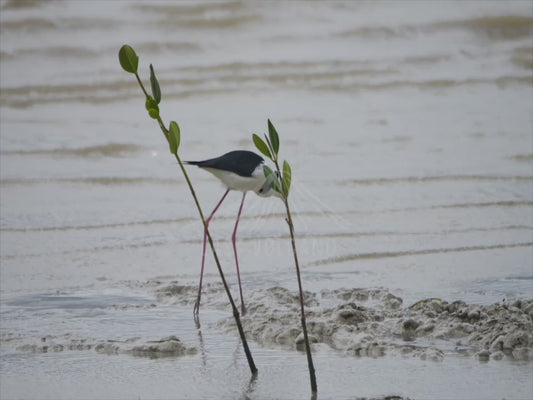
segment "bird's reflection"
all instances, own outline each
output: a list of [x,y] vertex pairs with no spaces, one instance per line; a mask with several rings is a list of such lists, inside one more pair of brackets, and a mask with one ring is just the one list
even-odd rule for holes
[[[195,326],[197,330],[200,350],[201,355],[204,368],[207,366],[207,355],[205,350],[205,346],[202,333],[200,319],[198,314],[194,314],[194,318]],[[257,380],[258,375],[257,371],[254,375],[253,373],[248,383],[244,389],[241,398],[243,400],[251,400],[253,392],[255,391]],[[240,338],[236,341],[235,350],[233,351],[232,364],[233,368],[238,368],[239,360],[243,359],[242,358],[241,350],[242,346]]]

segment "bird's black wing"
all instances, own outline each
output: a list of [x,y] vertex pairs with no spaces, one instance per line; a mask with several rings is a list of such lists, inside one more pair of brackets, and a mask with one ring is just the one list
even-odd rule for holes
[[251,177],[254,170],[265,161],[261,156],[260,156],[250,151],[240,150],[232,151],[219,157],[202,161],[186,161],[187,164],[196,165],[201,168],[209,168],[223,170],[233,172],[240,176]]

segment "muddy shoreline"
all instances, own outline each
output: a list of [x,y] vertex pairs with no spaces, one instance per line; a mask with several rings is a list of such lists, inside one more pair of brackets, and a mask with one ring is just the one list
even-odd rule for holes
[[[504,301],[485,306],[456,301],[450,302],[439,298],[422,299],[410,305],[404,304],[402,299],[385,289],[356,289],[323,290],[319,293],[305,292],[305,301],[309,334],[314,345],[326,345],[347,355],[359,357],[380,357],[386,354],[417,357],[423,360],[441,361],[447,354],[455,353],[475,357],[482,362],[493,360],[533,361],[533,300]],[[279,286],[251,293],[246,304],[247,314],[241,317],[245,331],[249,338],[262,346],[286,349],[301,349],[301,335],[298,298],[297,294]],[[194,288],[173,283],[156,289],[157,297],[185,305],[191,305],[194,298]],[[228,307],[221,287],[215,284],[208,287],[203,298],[204,307]],[[228,332],[236,330],[232,316],[218,322],[218,326]]]
[[[451,302],[436,298],[424,299],[409,305],[404,304],[403,300],[386,289],[354,289],[323,290],[319,293],[305,292],[305,303],[309,333],[313,346],[326,346],[347,356],[380,358],[386,355],[418,358],[422,360],[442,361],[447,355],[456,354],[474,357],[481,362],[506,360],[528,362],[533,361],[533,300],[504,301],[484,306],[457,301]],[[248,338],[263,347],[303,351],[297,293],[281,287],[273,287],[249,293],[247,305],[247,313],[241,319]],[[43,333],[42,337],[27,338],[3,337],[4,344],[14,343],[18,351],[39,353],[75,350],[95,351],[102,354],[127,354],[149,358],[172,357],[197,354],[197,347],[184,345],[177,336],[151,339],[136,337],[120,340],[98,340],[67,335],[52,337]],[[144,307],[156,307],[160,304],[172,304],[192,307],[197,288],[176,282],[166,283],[151,281],[143,285],[152,290],[158,300]],[[229,309],[222,287],[216,283],[206,286],[202,300],[202,309]],[[233,317],[229,316],[214,323],[214,328],[237,335]]]
[[[449,393],[447,384],[459,384],[455,393],[463,393],[466,388],[461,369],[474,367],[476,380],[490,377],[488,382],[503,374],[506,384],[499,394],[529,393],[522,381],[533,360],[533,301],[523,299],[483,305],[433,298],[407,303],[392,291],[381,288],[349,288],[305,293],[308,326],[314,354],[321,373],[321,389],[328,393],[350,393],[356,388],[365,399],[402,399],[427,397],[425,382],[437,379],[438,394]],[[220,373],[225,374],[224,382],[234,382],[226,388],[229,393],[244,382],[249,375],[225,292],[219,283],[206,284],[203,292],[199,326],[193,321],[192,310],[197,291],[195,284],[163,279],[129,283],[130,292],[145,293],[145,297],[108,297],[95,309],[76,311],[66,326],[44,325],[32,332],[4,334],[1,339],[2,350],[15,363],[55,360],[66,365],[91,362],[97,377],[103,368],[111,374],[115,367],[126,364],[131,369],[140,369],[152,379],[161,379],[173,399],[176,379],[186,382],[188,395],[207,396],[204,391],[190,384],[191,376],[209,380],[220,379]],[[291,394],[301,399],[301,390],[307,387],[297,292],[275,286],[247,292],[247,312],[241,319],[254,355],[261,363],[258,393],[271,393],[270,383],[285,378]],[[62,309],[45,311],[60,314],[78,305],[82,297],[58,295],[55,304],[64,301]],[[422,389],[414,389],[405,382],[411,373],[417,375]],[[22,393],[16,385],[17,376],[12,376],[10,393]],[[440,368],[445,368],[447,383],[439,381]],[[100,331],[87,329],[88,324],[100,324]],[[337,388],[334,383],[339,376],[344,389]],[[135,393],[141,393],[136,384],[140,378],[135,378]],[[280,389],[281,399],[290,394]],[[256,391],[254,383],[245,393]],[[114,386],[101,389],[108,394]],[[117,377],[126,377],[119,368]],[[86,298],[87,304],[97,304]],[[402,373],[396,368],[408,368]]]

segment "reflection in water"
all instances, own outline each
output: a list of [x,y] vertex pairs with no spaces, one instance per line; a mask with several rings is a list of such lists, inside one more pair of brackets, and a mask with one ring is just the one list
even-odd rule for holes
[[207,365],[207,355],[205,350],[205,346],[202,334],[199,315],[196,313],[194,313],[194,319],[195,325],[198,335],[199,344],[201,357],[202,359],[203,366],[206,367]]
[[254,398],[254,393],[257,382],[258,374],[258,372],[257,372],[251,376],[248,385],[242,395],[241,399],[244,400],[250,400]]

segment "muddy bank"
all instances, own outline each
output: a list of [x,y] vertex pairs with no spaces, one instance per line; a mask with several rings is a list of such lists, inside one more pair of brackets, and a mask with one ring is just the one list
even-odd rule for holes
[[[380,357],[386,354],[420,358],[424,360],[440,361],[448,354],[460,354],[477,357],[481,361],[508,359],[512,360],[533,361],[533,300],[520,300],[509,303],[504,301],[486,306],[467,304],[461,301],[448,302],[442,299],[424,299],[410,305],[404,304],[402,299],[385,289],[340,289],[336,290],[325,290],[319,293],[305,292],[308,325],[310,337],[315,346],[327,345],[348,355],[357,356]],[[274,287],[266,290],[259,290],[249,294],[247,301],[247,314],[241,318],[248,338],[264,346],[298,350],[302,344],[297,293],[280,287]],[[173,284],[156,289],[160,299],[192,306],[195,297],[193,288]],[[221,288],[212,284],[202,297],[204,307],[229,307]],[[235,330],[233,317],[229,316],[218,323],[219,327],[227,331]]]
[[[109,355],[127,354],[138,357],[158,358],[173,357],[196,354],[198,350],[194,347],[188,347],[181,342],[176,336],[171,336],[153,341],[144,341],[139,338],[133,338],[120,341],[116,340],[110,340],[104,341],[85,338],[73,338],[67,334],[62,336],[46,336],[39,338],[21,340],[24,342],[15,346],[16,350],[23,352],[34,353],[47,353],[69,351],[96,351],[97,353]],[[17,341],[17,338],[8,339],[4,338],[3,342]]]
[[[505,360],[533,361],[533,300],[504,301],[486,306],[470,304],[460,301],[449,302],[443,299],[424,299],[412,304],[404,304],[403,300],[386,289],[350,289],[324,290],[318,293],[304,292],[310,338],[315,346],[327,346],[349,356],[362,357],[380,357],[387,355],[418,358],[424,360],[441,361],[448,354],[459,354],[476,357],[481,362]],[[248,339],[268,348],[303,350],[303,340],[300,326],[299,301],[297,293],[278,286],[247,293],[247,314],[241,317]],[[44,331],[42,336],[28,338],[6,335],[2,337],[2,344],[24,352],[40,353],[79,350],[95,351],[102,354],[127,354],[143,357],[173,357],[196,353],[198,349],[184,345],[176,335],[154,340],[150,338],[133,337],[121,340],[81,338],[68,333],[57,336],[47,335]],[[168,282],[153,280],[138,285],[154,294],[157,301],[144,306],[151,309],[163,306],[190,307],[191,315],[198,288],[193,285],[183,285],[176,281]],[[237,335],[226,294],[220,284],[212,283],[204,287],[200,315],[202,320],[202,310],[224,310],[225,319],[208,321],[209,327]]]

